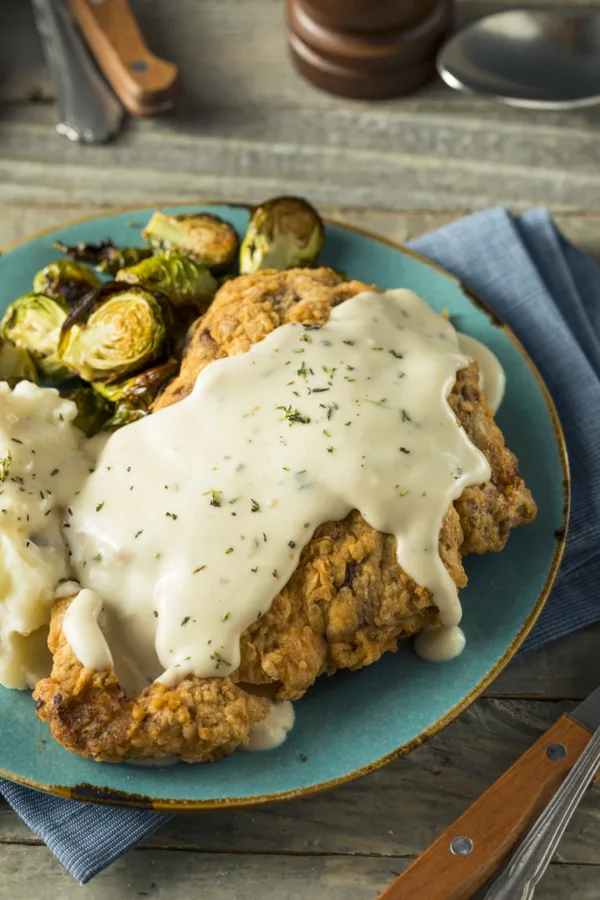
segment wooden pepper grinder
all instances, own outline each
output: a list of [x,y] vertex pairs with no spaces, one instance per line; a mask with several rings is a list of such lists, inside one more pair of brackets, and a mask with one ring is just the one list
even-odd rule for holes
[[294,62],[302,75],[315,85],[331,93],[358,99],[384,99],[411,94],[435,76],[435,56],[450,28],[452,16],[452,0],[286,0],[289,44]]

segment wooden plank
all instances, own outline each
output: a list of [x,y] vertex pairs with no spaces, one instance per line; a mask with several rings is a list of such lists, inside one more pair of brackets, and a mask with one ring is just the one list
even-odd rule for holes
[[[106,871],[95,878],[85,889],[86,900],[104,900],[108,897],[144,897],[173,900],[221,900],[224,896],[241,900],[307,900],[375,900],[378,894],[408,863],[402,858],[287,858],[265,855],[226,856],[178,852],[139,850],[118,861]],[[0,876],[5,894],[13,900],[29,900],[33,897],[53,897],[57,900],[73,900],[82,896],[82,889],[68,876],[46,848],[26,848],[6,847],[0,859]],[[544,880],[536,892],[536,900],[597,900],[600,872],[597,867],[555,865],[551,866]]]
[[[199,852],[250,854],[260,852],[317,856],[329,854],[414,857],[447,827],[558,718],[571,703],[489,700],[480,701],[440,735],[410,755],[370,775],[328,793],[272,807],[177,816],[166,828],[149,839],[146,846],[158,849],[193,849]],[[586,796],[560,846],[558,858],[565,863],[600,864],[600,793],[596,788]],[[37,842],[30,832],[6,807],[0,807],[0,844]]]
[[600,625],[594,625],[560,640],[512,663],[493,684],[488,691],[487,696],[550,699],[582,699],[600,685],[600,657],[598,650],[600,643]]
[[[300,80],[286,58],[282,4],[273,0],[213,0],[199,5],[193,0],[168,5],[141,0],[135,6],[151,43],[163,56],[177,56],[187,91],[178,113],[166,119],[132,122],[113,146],[96,148],[73,146],[54,133],[54,108],[46,103],[24,103],[29,98],[52,98],[27,4],[8,0],[7,27],[0,35],[0,55],[5,72],[0,71],[0,97],[18,104],[5,112],[0,129],[0,200],[30,202],[118,203],[126,195],[135,203],[150,195],[159,200],[197,195],[257,199],[279,190],[302,192],[321,203],[410,208],[479,208],[491,203],[527,205],[549,202],[556,208],[591,209],[600,206],[595,112],[559,113],[525,112],[460,95],[438,84],[415,97],[379,105],[344,101],[321,94]],[[496,7],[492,3],[469,0],[459,5],[460,17],[468,20]],[[247,46],[260,36],[260,63],[251,62]]]
[[159,202],[204,196],[257,201],[276,192],[300,193],[321,204],[363,207],[474,209],[497,203],[519,208],[547,203],[557,210],[587,210],[600,207],[600,171],[597,166],[597,136],[573,125],[570,129],[545,128],[524,140],[517,125],[494,131],[485,121],[428,117],[404,112],[393,115],[369,110],[355,114],[340,109],[327,113],[274,109],[224,110],[222,118],[204,122],[200,133],[169,128],[168,121],[135,121],[111,148],[72,145],[54,131],[54,107],[39,105],[8,107],[0,124],[0,202],[73,204],[143,202],[150,196]]

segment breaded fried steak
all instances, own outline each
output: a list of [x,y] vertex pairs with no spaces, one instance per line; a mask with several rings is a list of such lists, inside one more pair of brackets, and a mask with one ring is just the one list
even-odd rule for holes
[[[297,569],[275,598],[271,606],[241,637],[241,665],[227,677],[188,677],[172,688],[156,681],[135,698],[126,696],[113,670],[98,671],[82,666],[64,636],[62,625],[69,599],[55,602],[49,644],[54,660],[51,676],[38,683],[34,694],[38,717],[49,723],[53,736],[68,749],[97,760],[110,761],[178,756],[187,762],[215,761],[247,742],[251,726],[266,717],[270,706],[254,690],[265,684],[278,699],[299,699],[321,674],[343,668],[358,669],[376,661],[384,652],[395,650],[398,642],[439,621],[439,612],[428,589],[416,584],[397,563],[395,537],[375,531],[355,509],[341,521],[322,523],[302,551]],[[259,272],[224,283],[207,313],[192,326],[180,374],[157,400],[156,410],[180,401],[190,393],[200,372],[216,359],[241,354],[286,322],[325,325],[333,308],[369,288],[360,282],[347,281],[329,268]],[[512,528],[533,521],[537,509],[480,389],[478,368],[474,362],[459,372],[448,402],[469,437],[490,462],[491,476],[489,483],[468,487],[445,515],[439,538],[440,557],[456,586],[461,589],[467,582],[461,559],[465,554],[502,550]]]

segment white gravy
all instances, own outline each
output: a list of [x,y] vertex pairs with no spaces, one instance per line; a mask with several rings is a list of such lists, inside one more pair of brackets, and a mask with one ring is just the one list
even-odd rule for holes
[[485,394],[488,405],[494,412],[498,409],[504,396],[506,380],[503,367],[493,352],[485,345],[476,339],[468,335],[458,333],[458,344],[461,351],[478,364],[480,376],[480,388]]
[[72,602],[69,606],[63,620],[63,632],[69,644],[75,655],[84,666],[99,671],[105,670],[113,666],[113,657],[101,627],[101,618],[103,614],[103,599],[93,591],[88,589],[81,589],[76,596],[77,602]]
[[266,719],[251,726],[248,744],[240,749],[248,751],[262,751],[274,749],[282,744],[294,726],[295,714],[291,702],[284,701],[271,704],[270,712]]
[[414,648],[418,656],[428,662],[438,663],[450,661],[461,654],[466,644],[465,634],[459,626],[455,625],[446,628],[437,626],[426,627],[417,634],[414,641]]
[[459,370],[469,363],[453,327],[410,290],[391,290],[381,294],[366,292],[336,307],[324,327],[288,324],[278,328],[246,353],[213,362],[200,373],[192,393],[183,401],[115,432],[101,452],[95,470],[73,501],[68,538],[76,575],[83,588],[71,605],[66,626],[73,651],[85,665],[105,667],[115,643],[142,686],[157,679],[172,686],[186,676],[226,676],[240,663],[240,636],[249,625],[264,614],[296,568],[301,551],[321,523],[341,519],[356,508],[373,528],[397,537],[397,561],[414,580],[431,591],[445,628],[457,625],[462,615],[456,588],[440,559],[438,545],[441,523],[452,501],[468,486],[490,480],[487,458],[473,445],[446,402]]

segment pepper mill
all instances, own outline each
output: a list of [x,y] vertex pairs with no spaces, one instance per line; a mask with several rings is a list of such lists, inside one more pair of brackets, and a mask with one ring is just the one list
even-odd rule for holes
[[341,96],[369,100],[386,99],[411,94],[434,77],[436,55],[450,28],[452,17],[452,0],[286,0],[288,41],[295,65],[304,77],[319,88]]

